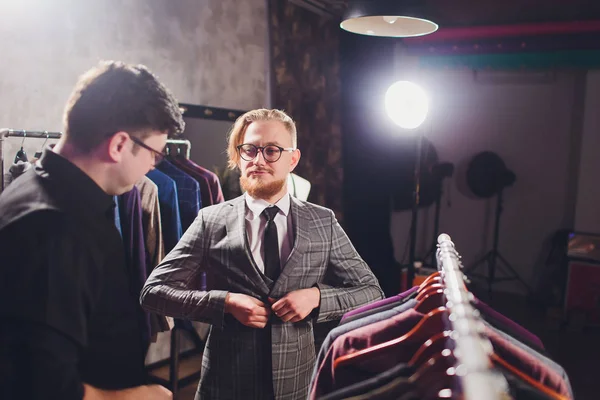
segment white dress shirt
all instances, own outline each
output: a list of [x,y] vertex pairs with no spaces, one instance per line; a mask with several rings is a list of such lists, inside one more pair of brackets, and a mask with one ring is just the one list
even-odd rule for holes
[[[246,193],[245,196],[246,205],[245,224],[248,243],[253,257],[260,271],[264,273],[264,246],[263,241],[265,228],[267,223],[266,218],[261,215],[264,210],[273,205],[262,199],[255,199]],[[277,233],[281,267],[287,261],[292,249],[294,237],[291,214],[290,210],[291,202],[289,193],[287,193],[274,205],[280,209],[274,219],[275,224],[277,228]]]

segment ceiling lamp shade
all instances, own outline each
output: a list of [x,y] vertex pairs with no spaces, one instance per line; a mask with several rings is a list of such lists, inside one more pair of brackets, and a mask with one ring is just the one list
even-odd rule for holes
[[438,25],[430,20],[420,0],[360,0],[350,2],[340,27],[345,30],[354,33],[366,35],[385,37],[413,37],[426,35],[434,32],[438,29]]

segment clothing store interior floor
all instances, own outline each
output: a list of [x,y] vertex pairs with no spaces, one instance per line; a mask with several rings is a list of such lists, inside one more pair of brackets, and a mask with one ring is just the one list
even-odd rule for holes
[[[596,400],[600,398],[598,391],[598,380],[600,376],[598,369],[598,362],[600,362],[600,328],[573,329],[566,326],[559,328],[556,320],[548,317],[546,310],[536,305],[524,297],[498,292],[489,297],[484,293],[477,293],[477,297],[487,303],[493,308],[521,325],[535,334],[541,339],[551,357],[558,363],[564,367],[568,374],[574,391],[576,400]],[[197,389],[197,382],[192,383],[180,389],[178,400],[193,400]],[[196,355],[199,364],[201,357]]]

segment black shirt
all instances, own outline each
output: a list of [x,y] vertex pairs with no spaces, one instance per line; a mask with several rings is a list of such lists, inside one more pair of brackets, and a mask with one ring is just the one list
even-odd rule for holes
[[145,349],[137,316],[139,293],[134,293],[130,284],[131,274],[126,264],[122,241],[114,223],[114,201],[94,181],[74,165],[50,150],[46,150],[38,165],[11,183],[0,196],[0,399],[17,399],[77,399],[83,396],[83,382],[102,389],[121,389],[146,383],[144,365]]

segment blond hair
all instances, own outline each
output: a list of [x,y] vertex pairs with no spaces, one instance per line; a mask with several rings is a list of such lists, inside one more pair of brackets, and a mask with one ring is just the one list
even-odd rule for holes
[[282,123],[290,134],[292,139],[292,147],[297,148],[297,133],[295,123],[290,116],[283,111],[275,109],[267,109],[263,108],[249,111],[239,117],[234,124],[229,134],[227,151],[229,159],[228,163],[229,169],[234,169],[238,166],[239,158],[239,154],[237,150],[237,146],[242,144],[247,128],[252,122],[261,121],[278,121]]

